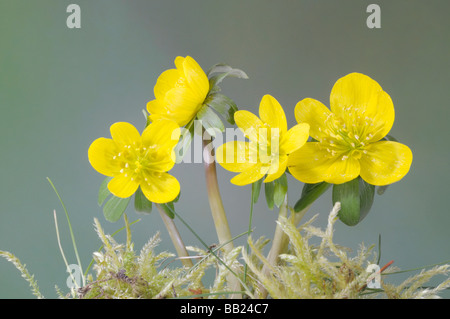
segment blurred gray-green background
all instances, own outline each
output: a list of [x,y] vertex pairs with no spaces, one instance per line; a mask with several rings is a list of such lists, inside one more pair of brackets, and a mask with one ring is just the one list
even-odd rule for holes
[[[142,110],[153,97],[153,87],[160,73],[171,67],[176,56],[192,55],[205,70],[219,61],[243,69],[249,76],[248,80],[227,78],[222,85],[223,92],[235,100],[239,108],[257,112],[261,97],[266,93],[275,96],[284,108],[290,125],[296,124],[293,111],[296,102],[308,96],[328,104],[330,90],[337,79],[351,72],[361,72],[374,78],[393,98],[397,118],[391,133],[413,150],[414,158],[410,173],[376,200],[370,214],[355,228],[337,222],[335,242],[357,250],[360,243],[377,244],[379,234],[382,239],[381,264],[394,259],[394,265],[404,270],[450,260],[450,218],[448,202],[449,159],[450,43],[449,0],[417,1],[413,0],[375,1],[350,0],[340,1],[268,1],[258,0],[196,1],[40,0],[0,0],[0,179],[0,249],[15,253],[35,277],[44,296],[56,298],[55,285],[65,292],[67,274],[57,243],[52,210],[57,212],[62,242],[69,263],[76,263],[63,210],[46,177],[54,182],[69,212],[83,266],[87,266],[100,244],[93,227],[93,218],[97,217],[109,233],[123,226],[122,220],[114,224],[106,221],[97,202],[97,191],[103,177],[91,168],[86,151],[93,140],[102,136],[109,137],[109,126],[116,121],[129,121],[142,130],[144,123]],[[206,194],[202,164],[182,163],[171,171],[181,183],[182,193],[178,210],[209,245],[217,242]],[[250,205],[250,187],[239,188],[228,183],[233,174],[218,167],[220,185],[233,235],[246,231]],[[130,220],[142,218],[132,229],[137,251],[156,231],[161,230],[162,242],[158,249],[174,251],[157,211],[147,216],[138,215],[131,209],[127,211]],[[0,298],[33,298],[28,285],[10,262],[0,258]],[[254,221],[255,235],[272,238],[277,212],[268,210],[262,195],[255,208]],[[324,226],[331,207],[331,193],[328,192],[314,204],[305,220],[319,213],[316,226]],[[81,6],[81,29],[70,29],[66,27],[67,7],[71,2]],[[366,8],[371,2],[381,6],[381,29],[368,29]],[[290,204],[294,205],[303,185],[289,178]],[[201,245],[181,223],[177,223],[187,245]],[[389,277],[385,280],[396,282],[414,273]]]

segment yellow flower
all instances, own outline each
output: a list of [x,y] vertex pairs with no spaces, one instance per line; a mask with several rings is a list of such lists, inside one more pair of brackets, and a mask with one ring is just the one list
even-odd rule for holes
[[170,69],[165,71],[160,75],[154,88],[155,99],[147,103],[147,109],[150,114],[150,120],[154,121],[158,119],[170,119],[178,123],[180,127],[185,125],[191,121],[196,115],[202,106],[205,99],[209,91],[209,81],[207,76],[200,66],[192,57],[188,56],[186,58],[178,56],[174,62],[177,69]]
[[169,120],[157,120],[146,127],[141,136],[136,128],[129,123],[121,122],[113,124],[110,129],[112,139],[104,138],[98,138],[91,145],[88,151],[89,160],[94,169],[104,175],[113,177],[108,186],[109,191],[114,195],[121,198],[127,198],[134,194],[139,186],[149,201],[157,203],[164,203],[172,201],[179,195],[180,185],[176,178],[167,173],[174,165],[174,148],[179,139],[180,134],[178,125],[174,122]]
[[269,95],[265,95],[260,102],[259,113],[259,118],[255,115],[248,111],[242,110],[235,113],[234,118],[236,123],[239,128],[251,142],[239,141],[228,142],[218,147],[216,153],[216,157],[219,164],[227,170],[241,173],[231,179],[232,183],[239,186],[250,184],[260,179],[267,174],[267,176],[264,182],[270,182],[278,178],[285,172],[287,163],[288,155],[303,146],[308,139],[309,125],[305,123],[296,125],[288,130],[286,117],[282,107],[275,98]]
[[412,151],[405,145],[392,141],[382,140],[388,133],[393,125],[395,116],[393,103],[390,97],[380,86],[377,82],[365,75],[357,73],[351,73],[337,81],[331,90],[330,105],[331,112],[325,105],[315,99],[307,98],[299,102],[295,109],[295,115],[298,123],[306,122],[310,124],[310,135],[316,140],[308,143],[289,157],[288,168],[292,175],[302,182],[307,183],[317,183],[323,181],[334,184],[342,184],[359,176],[368,183],[374,185],[387,185],[398,181],[406,175],[412,162]]

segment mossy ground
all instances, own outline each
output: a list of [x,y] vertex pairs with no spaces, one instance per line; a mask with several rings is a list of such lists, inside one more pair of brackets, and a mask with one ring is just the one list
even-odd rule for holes
[[[85,285],[64,293],[57,287],[59,298],[83,298],[87,299],[130,298],[228,298],[233,292],[227,290],[227,277],[232,269],[237,269],[239,278],[244,287],[241,293],[244,298],[271,298],[289,299],[304,298],[311,299],[322,298],[344,299],[377,298],[399,299],[408,298],[439,298],[439,293],[450,287],[450,265],[445,264],[423,269],[398,285],[385,282],[385,275],[396,271],[394,267],[382,268],[380,287],[375,289],[368,287],[371,274],[367,270],[368,265],[376,263],[377,257],[372,246],[367,248],[362,243],[359,250],[354,256],[349,249],[333,243],[333,228],[338,211],[335,207],[329,216],[327,227],[323,230],[314,226],[314,218],[298,227],[288,218],[281,218],[278,223],[289,239],[288,249],[279,256],[278,265],[270,265],[263,253],[263,248],[271,241],[265,238],[253,239],[249,237],[249,251],[240,245],[226,254],[218,247],[214,251],[192,247],[186,247],[191,251],[195,262],[193,268],[183,266],[173,267],[172,261],[178,257],[169,252],[156,253],[155,249],[160,241],[159,234],[154,234],[138,253],[134,248],[128,222],[125,216],[127,235],[126,243],[122,244],[115,241],[112,235],[105,234],[98,220],[95,220],[95,229],[103,244],[103,248],[93,254],[95,278],[92,274],[85,279]],[[8,252],[0,251],[0,255],[12,262],[29,283],[33,294],[38,298],[44,298],[35,279],[17,257]],[[446,279],[436,286],[424,288],[429,279],[439,275]],[[213,282],[207,287],[203,281],[207,272],[212,269],[215,274]],[[311,244],[313,238],[319,238],[319,244]],[[269,271],[264,271],[265,264]]]

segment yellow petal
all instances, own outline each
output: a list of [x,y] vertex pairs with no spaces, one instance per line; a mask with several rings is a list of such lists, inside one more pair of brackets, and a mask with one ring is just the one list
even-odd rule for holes
[[127,174],[122,174],[115,176],[108,184],[108,188],[111,193],[116,196],[122,198],[127,198],[134,194],[136,191],[139,185],[137,181],[133,179],[129,176],[124,176]]
[[320,146],[320,143],[316,142],[308,142],[302,147],[288,156],[288,167],[289,171],[295,178],[304,183],[316,183],[324,181],[325,175],[324,173],[329,169],[333,161],[328,158],[329,153]]
[[413,156],[411,151],[408,146],[397,142],[389,141],[380,141],[369,145],[366,149],[367,153],[362,156],[361,161],[361,177],[368,183],[374,185],[387,185],[398,181],[404,177],[409,171],[412,161]]
[[194,118],[202,105],[209,91],[209,81],[206,75],[196,61],[189,56],[185,58],[179,56],[174,61],[176,69],[170,69],[163,72],[158,79],[154,88],[154,92],[156,99],[147,103],[147,109],[150,114],[150,119],[152,120],[164,118],[174,120],[181,126],[185,125]]
[[324,177],[324,181],[333,184],[341,184],[350,181],[354,179],[360,175],[360,164],[359,160],[352,157],[349,157],[343,160],[342,157],[336,157],[329,167],[325,172]]
[[286,155],[282,156],[281,156],[276,160],[272,162],[269,171],[267,172],[267,176],[265,180],[264,179],[264,183],[267,183],[275,180],[279,178],[286,170],[288,157]]
[[184,111],[195,111],[195,108],[201,103],[197,98],[192,92],[189,88],[177,87],[173,88],[167,92],[164,100],[165,106],[167,110],[173,112],[181,110]]
[[225,169],[232,172],[241,172],[248,169],[257,163],[256,152],[251,152],[248,142],[238,141],[232,141],[221,145],[217,148],[215,154],[217,162]]
[[174,149],[179,140],[180,134],[180,128],[175,121],[164,119],[158,119],[147,126],[142,135],[142,146],[148,149],[148,153],[147,158],[151,159],[146,164],[147,168],[159,172],[167,172],[174,166],[176,159]]
[[395,115],[393,103],[390,97],[381,87],[376,81],[365,75],[358,73],[352,73],[339,79],[332,88],[330,99],[330,105],[331,111],[344,120],[348,128],[354,128],[354,134],[365,137],[369,137],[370,142],[377,141],[385,136],[390,130],[394,122]]
[[244,110],[240,110],[234,113],[234,119],[236,124],[246,137],[250,139],[251,141],[258,142],[259,136],[259,130],[264,127],[263,122],[254,114],[248,111]]
[[188,82],[190,87],[198,97],[199,101],[203,102],[207,95],[209,90],[209,81],[205,73],[198,63],[191,57],[187,56],[183,62],[183,66],[184,74]]
[[287,129],[287,122],[286,117],[284,111],[282,107],[276,99],[270,95],[264,95],[260,103],[259,111],[259,115],[262,122],[269,124],[270,128],[277,128],[281,131],[280,134],[286,133]]
[[167,108],[166,104],[162,103],[162,99],[156,99],[149,101],[146,106],[147,110],[150,114],[151,115],[156,115],[160,117],[167,114],[169,111]]
[[156,146],[163,149],[172,150],[179,141],[180,133],[180,129],[176,122],[171,120],[163,119],[159,119],[161,120],[156,120],[147,126],[142,134],[142,142],[144,146]]
[[327,137],[327,130],[328,122],[332,120],[334,116],[328,108],[323,104],[319,101],[314,99],[306,98],[297,103],[294,111],[295,117],[298,123],[308,123],[310,126],[309,134],[315,139],[320,141],[322,138]]
[[109,176],[114,176],[120,169],[120,168],[114,158],[117,154],[116,144],[113,140],[105,138],[98,138],[91,144],[88,150],[88,157],[91,164],[95,170],[104,175]]
[[167,118],[177,118],[179,126],[183,126],[192,120],[200,109],[202,105],[203,100],[198,99],[198,97],[188,88],[173,88],[167,92],[163,103],[168,111]]
[[179,112],[173,113],[169,111],[167,113],[161,114],[150,114],[149,117],[150,122],[154,122],[158,120],[170,120],[176,122],[179,126],[183,126],[187,124],[195,115],[190,113],[184,112]]
[[140,143],[140,134],[136,128],[132,124],[124,122],[118,122],[111,125],[110,130],[113,141],[120,146],[129,145]]
[[319,142],[308,142],[298,150],[289,155],[288,160],[288,169],[294,177],[304,183],[317,183],[323,181],[334,184],[340,184],[351,180],[359,176],[360,172],[360,167],[359,160],[351,157],[344,158],[340,156],[331,157],[329,152]]
[[252,166],[248,169],[241,173],[231,179],[231,183],[236,184],[234,185],[242,186],[254,183],[255,182],[262,178],[267,172],[269,170],[269,166],[260,164],[261,163],[257,163]]
[[308,141],[310,125],[306,123],[302,123],[296,125],[287,131],[287,132],[282,138],[280,145],[280,153],[285,154],[289,154],[295,151],[304,145]]
[[167,173],[161,173],[159,174],[147,174],[146,177],[147,181],[142,182],[140,185],[143,193],[149,201],[156,203],[166,203],[174,200],[178,195],[180,191],[180,185],[177,179],[171,175]]
[[179,80],[180,76],[180,74],[179,70],[175,69],[170,69],[165,71],[158,77],[158,78],[154,88],[154,94],[156,99],[164,99],[165,95],[170,89],[174,88]]
[[186,58],[181,56],[177,56],[174,61],[174,63],[177,69],[184,75],[184,62]]

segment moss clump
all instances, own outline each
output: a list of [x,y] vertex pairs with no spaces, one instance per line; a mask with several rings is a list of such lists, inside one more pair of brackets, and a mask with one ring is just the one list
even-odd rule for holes
[[127,235],[127,244],[118,244],[112,236],[105,234],[99,222],[95,218],[95,226],[97,233],[103,244],[103,250],[93,253],[95,262],[93,269],[96,274],[95,280],[89,279],[87,284],[78,290],[78,298],[118,298],[122,299],[137,298],[169,298],[193,295],[191,291],[197,291],[202,286],[201,281],[202,274],[198,274],[203,269],[191,270],[184,267],[173,268],[163,265],[167,261],[175,256],[168,252],[155,253],[155,248],[160,242],[159,232],[153,236],[142,248],[138,254],[134,249],[129,229],[129,225],[126,221]]
[[[291,299],[298,298],[305,299],[328,298],[339,299],[380,298],[438,298],[438,294],[450,286],[450,279],[446,280],[436,287],[431,289],[422,288],[423,284],[427,282],[436,275],[450,275],[450,265],[438,266],[414,276],[397,286],[380,281],[381,289],[372,289],[367,287],[372,273],[366,272],[368,265],[376,263],[376,258],[372,247],[367,248],[362,244],[358,253],[353,257],[348,256],[350,249],[336,245],[333,241],[333,226],[337,219],[339,205],[336,205],[328,218],[328,225],[324,231],[311,225],[315,218],[297,228],[288,218],[280,218],[278,223],[289,238],[289,247],[287,252],[279,255],[279,263],[275,266],[271,265],[261,252],[260,238],[255,244],[250,238],[249,243],[252,250],[251,254],[247,254],[243,251],[244,260],[251,270],[252,286],[255,287],[255,296],[261,296],[264,290],[267,290],[270,298]],[[310,240],[314,237],[320,238],[320,244],[316,245],[310,244]],[[267,273],[263,271],[264,264],[271,270]],[[392,267],[388,267],[384,273],[388,273]]]
[[[142,248],[138,254],[134,249],[128,222],[125,215],[127,238],[125,245],[118,243],[112,236],[105,234],[98,220],[95,218],[95,229],[103,245],[102,250],[93,253],[95,278],[91,274],[85,279],[86,285],[66,295],[57,289],[60,298],[108,299],[113,298],[125,299],[130,298],[226,298],[236,292],[227,291],[227,279],[231,269],[235,270],[246,291],[241,292],[245,298],[257,298],[266,297],[276,299],[307,299],[326,298],[343,299],[374,298],[439,298],[439,293],[450,287],[450,279],[446,279],[440,284],[431,288],[424,288],[425,284],[438,275],[448,276],[450,272],[450,265],[436,266],[412,276],[399,285],[395,285],[381,281],[381,288],[377,289],[368,288],[370,273],[366,271],[369,264],[375,264],[377,255],[373,252],[373,246],[367,248],[362,244],[356,255],[352,257],[348,248],[333,243],[333,226],[337,219],[338,204],[329,215],[327,226],[325,230],[313,226],[314,218],[297,228],[290,218],[280,218],[278,223],[289,240],[288,250],[280,254],[276,265],[271,265],[262,251],[269,240],[262,238],[255,240],[249,238],[248,243],[251,250],[247,251],[242,245],[225,254],[220,247],[208,250],[191,247],[186,248],[193,252],[195,263],[193,267],[169,267],[171,262],[177,258],[170,252],[155,253],[155,249],[160,242],[159,233],[155,234]],[[0,255],[12,262],[30,284],[33,294],[39,298],[44,298],[34,278],[12,253],[0,251]],[[208,269],[215,271],[214,279],[210,287],[205,287],[202,282]],[[383,275],[393,271],[393,267],[383,268]],[[319,239],[319,244],[311,244],[312,238]],[[248,268],[244,279],[243,271],[245,264]],[[263,271],[265,265],[270,271]]]
[[[117,298],[122,299],[177,298],[181,297],[196,298],[202,297],[217,298],[222,296],[226,297],[228,294],[225,288],[226,277],[229,272],[227,267],[219,265],[217,260],[210,252],[193,247],[186,248],[196,254],[195,258],[199,260],[192,268],[184,267],[169,267],[170,261],[175,259],[175,255],[168,252],[155,253],[155,249],[160,242],[159,232],[153,236],[142,248],[139,253],[135,252],[127,219],[125,215],[125,221],[127,233],[127,240],[126,244],[117,243],[113,237],[104,233],[99,221],[95,219],[95,229],[103,244],[102,250],[94,253],[94,262],[95,280],[90,276],[87,280],[87,284],[72,293],[72,297],[88,299],[104,299]],[[202,281],[208,268],[216,267],[217,275],[211,288],[204,288]],[[227,264],[235,263],[240,251],[240,247],[227,254],[223,254],[220,258]]]

